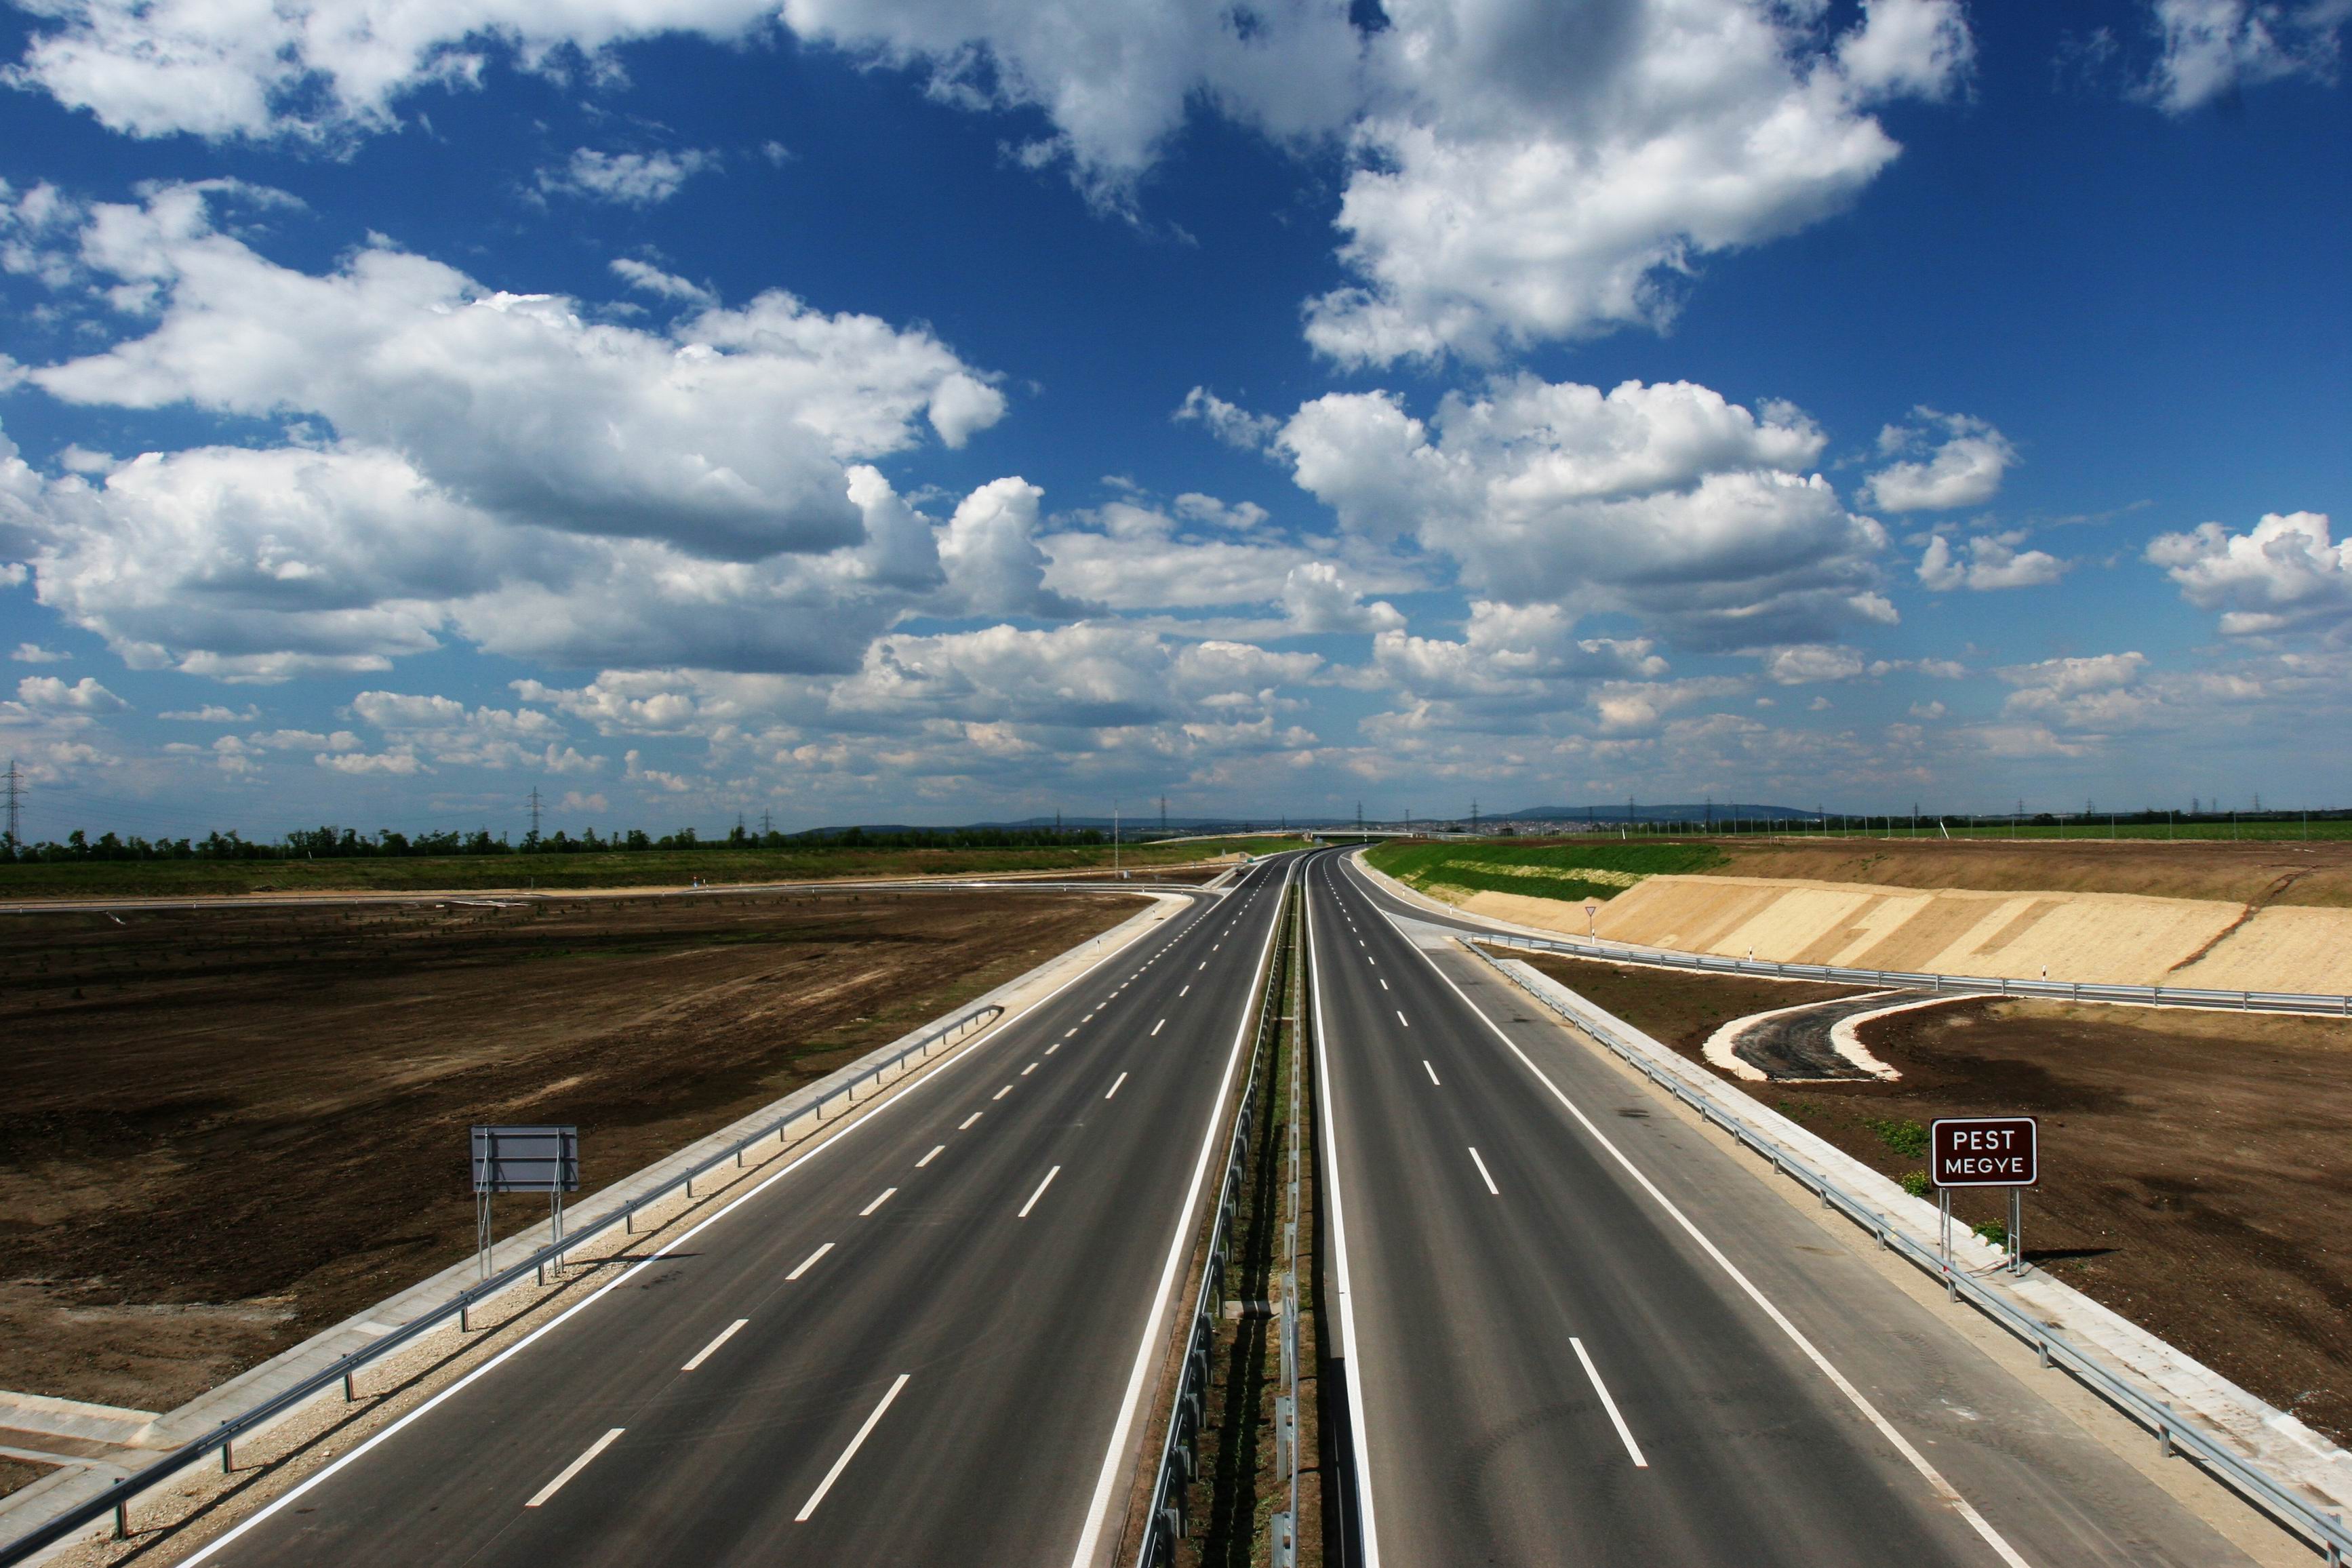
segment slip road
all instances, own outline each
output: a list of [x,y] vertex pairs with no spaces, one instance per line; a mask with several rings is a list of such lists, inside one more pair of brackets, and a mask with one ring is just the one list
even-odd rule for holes
[[765,1177],[698,1228],[626,1267],[518,1345],[191,1560],[232,1564],[624,1564],[1073,1563],[1116,1533],[1150,1390],[1136,1372],[1165,1333],[1210,1145],[1214,1110],[1232,1080],[1255,978],[1268,950],[1290,862],[1273,860],[1176,917],[962,1056]]

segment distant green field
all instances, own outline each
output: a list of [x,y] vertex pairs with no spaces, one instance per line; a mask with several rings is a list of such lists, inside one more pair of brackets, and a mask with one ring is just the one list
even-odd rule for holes
[[1706,872],[1725,864],[1728,857],[1711,844],[1695,841],[1596,840],[1591,842],[1526,846],[1501,841],[1386,843],[1366,852],[1369,862],[1378,869],[1417,888],[1441,885],[1579,902],[1605,901],[1650,875]]
[[[698,876],[708,884],[1109,869],[1110,845],[971,850],[801,848],[430,857],[360,857],[315,860],[104,862],[31,863],[0,866],[0,898],[180,897],[269,892],[283,893],[683,886]],[[1304,847],[1304,841],[1253,838],[1120,847],[1118,863],[1139,871],[1207,859],[1237,850],[1258,855]]]

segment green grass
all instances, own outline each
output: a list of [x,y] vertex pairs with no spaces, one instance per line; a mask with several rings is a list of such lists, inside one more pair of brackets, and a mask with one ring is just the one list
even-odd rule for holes
[[1902,1172],[1897,1179],[1904,1191],[1916,1197],[1927,1197],[1935,1191],[1928,1173],[1923,1169]]
[[1696,841],[1598,840],[1529,845],[1507,841],[1394,841],[1366,852],[1375,868],[1419,888],[1437,884],[1578,902],[1606,900],[1649,875],[1706,872],[1726,863],[1728,857],[1712,844]]
[[1929,1137],[1927,1129],[1916,1121],[1873,1119],[1865,1124],[1891,1151],[1906,1158],[1919,1158],[1927,1152]]
[[[269,892],[387,892],[534,888],[551,890],[631,886],[683,886],[698,876],[709,884],[1108,869],[1112,849],[1097,847],[944,850],[841,849],[735,850],[233,862],[95,862],[0,865],[0,898],[180,897]],[[1239,839],[1120,847],[1118,864],[1138,871],[1193,862],[1237,850],[1258,855],[1303,847],[1300,840]]]

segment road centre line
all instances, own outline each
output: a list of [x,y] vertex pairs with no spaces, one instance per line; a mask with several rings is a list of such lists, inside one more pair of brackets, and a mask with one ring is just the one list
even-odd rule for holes
[[1400,1009],[1396,1013],[1402,1026],[1408,1028],[1410,1027],[1409,1021],[1402,1013]]
[[1067,1030],[1063,1038],[1066,1040],[1075,1036],[1078,1031],[1077,1027],[1074,1027]]
[[621,1436],[625,1428],[612,1428],[593,1443],[522,1506],[531,1509],[539,1508]]
[[975,1112],[958,1126],[956,1130],[960,1132],[969,1129],[982,1117],[984,1112]]
[[1384,991],[1390,989],[1389,986],[1384,977],[1381,977],[1380,982]]
[[1180,989],[1180,999],[1189,992],[1189,982],[1183,988]]
[[1056,1040],[1046,1048],[1045,1054],[1049,1056],[1055,1053],[1066,1040]]
[[1423,1064],[1425,1071],[1433,1085],[1443,1087],[1433,1067],[1427,1059],[1423,1059]]
[[1126,1081],[1129,1074],[1123,1071],[1106,1093],[1104,1097],[1106,1101],[1115,1096],[1118,1089]]
[[1164,1026],[1167,1019],[1163,1018],[1157,1022],[1148,1037],[1155,1037]]
[[869,1217],[893,1196],[898,1189],[895,1186],[885,1189],[881,1194],[868,1204],[859,1214],[860,1218]]
[[916,1163],[916,1168],[922,1168],[926,1166],[941,1153],[945,1150],[946,1145],[942,1145],[935,1147]]
[[2011,1568],[2032,1568],[2028,1563],[1879,1411],[1876,1407],[1682,1210],[1622,1150],[1444,971],[1431,957],[1430,967],[1529,1071],[1586,1131],[1680,1227],[1910,1464],[1944,1502],[1952,1507]]
[[1050,1169],[1045,1178],[1018,1212],[1016,1218],[1025,1219],[1034,1206],[1057,1175],[1061,1167],[1057,1165]]
[[1010,1093],[1015,1085],[1008,1083],[1001,1089],[992,1097],[992,1101],[1001,1101],[1005,1095]]
[[679,1368],[683,1372],[690,1372],[697,1369],[734,1335],[748,1324],[749,1319],[737,1319]]
[[1491,1195],[1499,1197],[1499,1192],[1479,1153],[1475,1146],[1469,1146],[1468,1151],[1477,1168],[1480,1176]]
[[1034,1071],[1041,1063],[1034,1061],[1022,1070],[1021,1076],[1026,1076]]
[[835,1243],[827,1242],[822,1245],[785,1276],[787,1281],[797,1281],[813,1266],[834,1249]]
[[1646,1460],[1614,1401],[1602,1381],[1595,1364],[1579,1338],[1571,1336],[1570,1342],[1636,1468],[1648,1468]]
[[901,1373],[795,1517],[795,1523],[807,1521],[909,1379],[910,1375]]

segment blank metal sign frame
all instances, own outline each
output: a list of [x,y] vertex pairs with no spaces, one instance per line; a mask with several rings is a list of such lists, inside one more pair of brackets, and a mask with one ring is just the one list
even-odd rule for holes
[[477,1125],[471,1128],[473,1186],[478,1194],[555,1191],[576,1192],[580,1186],[579,1140],[576,1126],[530,1125]]

